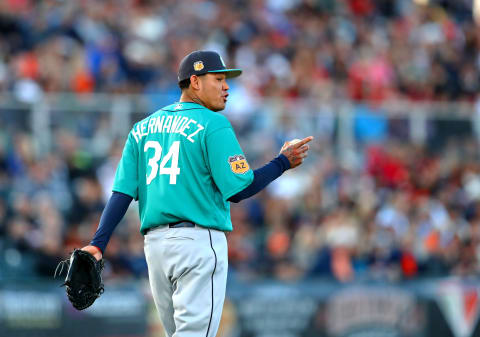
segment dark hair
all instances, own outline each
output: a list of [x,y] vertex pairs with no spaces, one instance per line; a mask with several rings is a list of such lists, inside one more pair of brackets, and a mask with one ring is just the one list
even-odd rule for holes
[[179,87],[183,92],[184,89],[188,89],[188,88],[190,85],[190,79],[188,79],[190,78],[186,79],[178,83]]
[[[190,78],[188,78],[184,80],[179,82],[178,84],[181,90],[183,91],[184,89],[188,89],[188,86],[189,88],[191,81],[190,83]],[[206,75],[206,72],[205,74],[200,74],[196,76],[199,77]]]

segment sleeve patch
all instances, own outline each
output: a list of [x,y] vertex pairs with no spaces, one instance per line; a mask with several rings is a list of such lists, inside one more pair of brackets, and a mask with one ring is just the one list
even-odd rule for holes
[[249,169],[249,166],[246,159],[243,155],[236,155],[228,158],[228,161],[230,165],[232,171],[236,174],[242,174],[246,173]]

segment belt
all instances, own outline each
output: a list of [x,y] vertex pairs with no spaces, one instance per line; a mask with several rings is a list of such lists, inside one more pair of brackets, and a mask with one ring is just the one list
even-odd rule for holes
[[177,222],[168,224],[169,228],[174,228],[191,227],[189,228],[197,226],[192,222],[188,221],[181,221]]
[[[192,228],[196,226],[193,222],[187,221],[178,221],[180,222],[176,222],[168,224],[167,224],[169,228]],[[157,228],[161,226],[156,226],[154,227],[153,227],[146,229],[144,235],[146,235],[149,231]],[[161,225],[162,227],[164,226],[162,225]]]

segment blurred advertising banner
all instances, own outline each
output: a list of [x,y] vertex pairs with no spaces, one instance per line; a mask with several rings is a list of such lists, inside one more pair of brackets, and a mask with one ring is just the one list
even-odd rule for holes
[[461,337],[480,336],[479,318],[480,310],[480,303],[479,299],[480,291],[480,282],[477,280],[463,283],[456,280],[446,280],[438,283],[436,288],[437,302],[455,337]]
[[[394,284],[376,283],[360,283],[344,285],[327,281],[314,281],[291,283],[264,281],[246,283],[233,281],[229,285],[218,337],[447,337],[471,337],[480,336],[479,317],[480,282],[451,279],[441,279]],[[112,337],[162,337],[163,333],[150,296],[147,282],[144,280],[120,285],[107,285],[105,293],[88,310],[78,311],[72,308],[66,297],[63,289],[52,283],[0,283],[0,337],[61,337],[65,336]]]
[[401,289],[389,288],[384,289],[366,288],[359,287],[351,289],[345,289],[332,296],[327,300],[324,311],[324,329],[329,336],[393,336],[397,335],[406,336],[419,336],[424,335],[426,310],[422,303],[417,302],[415,297]]
[[72,307],[65,294],[64,288],[59,288],[57,283],[50,283],[34,284],[21,282],[21,284],[1,284],[0,289],[0,337],[13,337],[17,336],[28,337],[59,337],[68,336],[75,337],[132,336],[145,336],[147,328],[146,316],[148,301],[138,285],[109,286],[103,295],[89,309],[78,311]]
[[231,325],[223,324],[220,336],[259,337],[312,337],[316,336],[335,337],[469,337],[480,336],[480,328],[478,323],[480,283],[461,282],[457,280],[437,280],[395,285],[370,283],[350,285],[342,285],[326,282],[307,282],[300,284],[268,284],[232,287],[228,303],[225,307],[224,319]]

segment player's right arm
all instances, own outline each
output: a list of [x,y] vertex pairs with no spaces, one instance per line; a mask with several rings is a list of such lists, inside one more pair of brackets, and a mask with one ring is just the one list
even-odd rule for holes
[[281,149],[280,153],[287,157],[290,163],[290,168],[294,168],[298,166],[303,163],[303,160],[307,157],[309,148],[310,147],[306,144],[312,140],[313,140],[313,136],[310,136],[298,141],[294,140],[293,141],[285,142]]
[[206,150],[208,154],[209,166],[211,173],[216,185],[226,200],[233,202],[238,202],[256,194],[281,175],[284,171],[299,166],[307,156],[308,148],[307,144],[314,138],[310,136],[298,141],[291,141],[284,144],[279,155],[269,163],[262,167],[254,171],[251,170],[230,124],[225,117],[218,115],[216,121],[217,129],[208,133],[206,137]]
[[306,144],[314,138],[310,136],[300,140],[294,140],[287,142],[283,145],[279,155],[270,162],[262,167],[254,170],[254,178],[251,184],[241,191],[229,198],[228,200],[236,203],[252,196],[264,189],[266,186],[279,177],[287,170],[299,166],[307,156],[309,147]]

